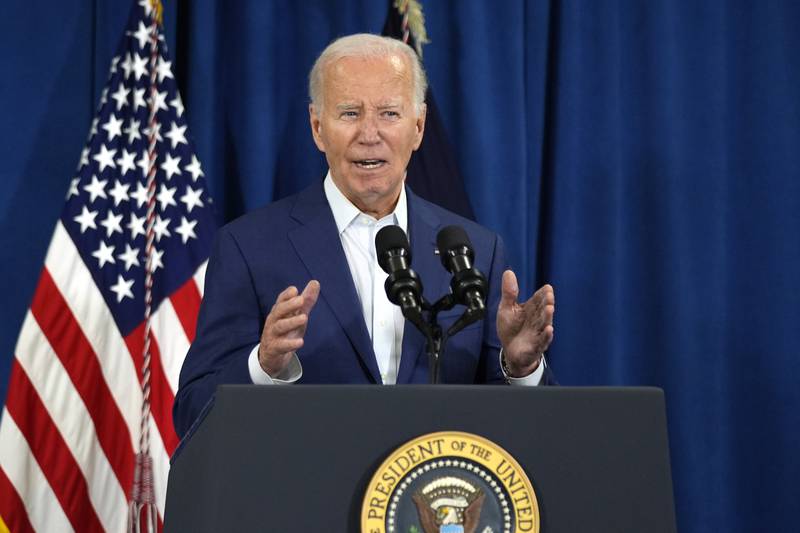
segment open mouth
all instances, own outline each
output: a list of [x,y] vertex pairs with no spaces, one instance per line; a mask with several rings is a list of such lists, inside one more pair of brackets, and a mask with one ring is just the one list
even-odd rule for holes
[[386,160],[378,159],[362,159],[360,160],[355,160],[354,164],[360,168],[365,169],[373,169],[378,168],[382,166],[387,163]]

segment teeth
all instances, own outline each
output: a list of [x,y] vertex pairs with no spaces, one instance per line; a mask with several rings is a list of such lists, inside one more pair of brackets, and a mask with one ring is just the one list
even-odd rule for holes
[[362,160],[357,162],[358,165],[363,168],[375,168],[382,164],[384,160]]

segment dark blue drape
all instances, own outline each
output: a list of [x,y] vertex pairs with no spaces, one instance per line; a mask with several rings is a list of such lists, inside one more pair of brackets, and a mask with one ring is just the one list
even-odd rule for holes
[[[800,236],[800,4],[790,1],[513,1],[451,0],[425,3],[429,44],[423,57],[477,220],[502,234],[526,293],[546,280],[556,287],[556,339],[549,359],[564,384],[657,385],[666,390],[679,531],[794,531],[800,444]],[[326,167],[308,132],[306,76],[315,55],[335,36],[358,31],[381,32],[387,8],[383,1],[220,1],[166,2],[165,23],[192,131],[223,222],[318,179]],[[129,5],[127,1],[68,2],[39,0],[8,5],[0,22],[0,117],[0,235],[0,283],[4,301],[0,331],[3,383],[49,238],[78,158]]]

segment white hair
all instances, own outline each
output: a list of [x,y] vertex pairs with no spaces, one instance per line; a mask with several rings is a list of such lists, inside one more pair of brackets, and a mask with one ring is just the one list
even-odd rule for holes
[[347,57],[370,58],[382,58],[392,55],[399,55],[408,59],[412,73],[412,91],[417,114],[421,113],[425,103],[425,94],[427,87],[427,80],[424,70],[416,53],[409,45],[397,39],[366,33],[362,33],[342,37],[334,41],[326,47],[314,63],[309,76],[309,94],[311,102],[315,109],[322,110],[322,95],[324,83],[324,74],[328,65],[340,59]]

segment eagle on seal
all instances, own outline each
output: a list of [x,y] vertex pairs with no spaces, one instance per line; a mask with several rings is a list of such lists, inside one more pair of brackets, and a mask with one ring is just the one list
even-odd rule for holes
[[479,524],[482,505],[485,499],[485,495],[481,489],[462,479],[451,476],[434,479],[419,491],[412,495],[424,533],[475,533]]

